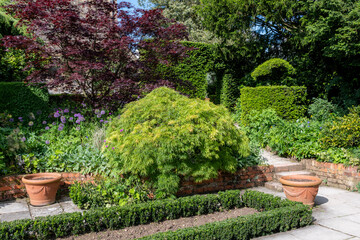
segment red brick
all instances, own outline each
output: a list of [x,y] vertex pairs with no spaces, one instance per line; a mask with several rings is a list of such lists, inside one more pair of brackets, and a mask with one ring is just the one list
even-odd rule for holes
[[1,187],[0,190],[1,191],[8,191],[12,189],[12,188],[8,186],[3,186],[5,187]]

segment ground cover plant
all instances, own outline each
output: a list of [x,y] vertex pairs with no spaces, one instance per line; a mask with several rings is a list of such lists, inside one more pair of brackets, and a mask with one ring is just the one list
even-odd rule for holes
[[358,107],[348,109],[349,113],[342,116],[337,107],[325,100],[317,99],[309,107],[309,113],[310,117],[290,121],[280,118],[273,109],[267,109],[263,111],[252,111],[249,115],[249,119],[248,123],[244,128],[252,141],[257,142],[264,148],[268,146],[282,156],[294,157],[298,159],[307,158],[315,158],[319,161],[338,163],[349,165],[360,166],[360,149],[358,141],[359,129],[359,116]]
[[125,227],[183,217],[200,215],[237,207],[239,208],[245,206],[257,209],[261,213],[242,218],[242,217],[213,224],[202,226],[197,229],[185,229],[171,233],[166,233],[151,237],[159,237],[163,239],[165,237],[188,236],[189,240],[201,236],[207,236],[211,233],[215,239],[227,239],[223,236],[232,236],[229,239],[244,239],[296,228],[308,225],[312,223],[311,209],[301,203],[293,202],[286,200],[282,200],[278,197],[263,193],[254,191],[247,191],[240,196],[240,190],[234,190],[213,194],[185,197],[177,199],[160,200],[127,206],[120,206],[90,210],[83,213],[68,213],[55,216],[41,217],[34,220],[21,220],[2,223],[0,227],[0,239],[51,239],[90,232],[96,232],[108,229],[121,229]]

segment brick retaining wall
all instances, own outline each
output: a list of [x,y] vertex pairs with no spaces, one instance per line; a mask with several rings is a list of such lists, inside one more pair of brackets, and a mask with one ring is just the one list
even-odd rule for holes
[[[9,200],[16,198],[27,197],[25,187],[21,180],[24,175],[14,175],[10,176],[0,177],[0,201]],[[69,185],[75,182],[76,181],[92,181],[93,177],[89,175],[82,175],[79,173],[62,173],[62,180],[61,182],[60,189],[67,189]]]
[[[271,181],[273,178],[274,166],[253,166],[255,167],[250,167],[240,170],[233,174],[229,173],[220,173],[218,178],[197,183],[190,178],[182,179],[180,189],[177,195],[182,196],[203,193],[208,193],[227,190],[230,189],[240,189],[258,186],[263,186],[267,181]],[[0,177],[0,201],[8,200],[22,197],[26,197],[26,192],[25,187],[21,180],[24,175],[15,175],[11,176]],[[82,175],[78,173],[62,173],[62,182],[60,188],[63,189],[67,189],[69,185],[76,181],[93,181],[95,177],[88,175]]]
[[343,189],[352,190],[356,190],[356,186],[360,181],[360,167],[343,166],[343,164],[339,164],[323,162],[319,162],[313,159],[304,159],[300,161],[306,169],[316,174],[319,178],[323,180],[323,184]]
[[227,190],[232,189],[241,189],[254,187],[258,186],[262,186],[268,181],[272,181],[274,172],[274,166],[255,166],[253,167],[249,167],[245,169],[239,170],[235,174],[227,173],[220,173],[218,178],[205,181],[197,183],[190,178],[182,179],[180,189],[177,195],[180,196],[196,194],[205,193],[209,193]]

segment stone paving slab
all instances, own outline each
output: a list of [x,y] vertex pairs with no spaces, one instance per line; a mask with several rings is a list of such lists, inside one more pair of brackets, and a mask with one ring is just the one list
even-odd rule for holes
[[63,213],[63,210],[58,202],[47,206],[37,207],[29,205],[30,211],[32,218],[47,216],[56,215]]
[[0,222],[10,221],[26,219],[31,219],[31,216],[29,211],[20,211],[22,212],[17,212],[2,214],[0,216]]
[[14,213],[16,212],[29,211],[28,206],[26,199],[19,199],[15,200],[3,202],[0,202],[0,214]]
[[360,237],[360,224],[343,218],[334,218],[332,219],[325,219],[317,221],[317,225],[318,224],[322,226],[348,234],[354,237]]

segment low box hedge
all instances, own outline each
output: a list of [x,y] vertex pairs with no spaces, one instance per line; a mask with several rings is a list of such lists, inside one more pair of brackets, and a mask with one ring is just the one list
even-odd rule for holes
[[201,226],[182,229],[175,231],[170,231],[156,234],[142,238],[142,240],[157,239],[170,239],[174,240],[179,239],[183,240],[204,239],[217,239],[222,240],[245,239],[249,239],[277,232],[285,231],[296,228],[305,226],[311,224],[312,220],[312,210],[305,205],[278,198],[264,193],[247,191],[242,197],[242,201],[245,206],[257,209],[262,212],[254,214],[207,224]]
[[[252,230],[251,236],[259,235],[275,231],[283,231],[288,229],[306,225],[311,223],[311,210],[306,206],[266,194],[252,191],[246,191],[240,199],[240,191],[235,190],[199,196],[193,196],[174,199],[161,200],[122,207],[118,206],[107,208],[102,208],[86,211],[82,213],[67,213],[54,216],[40,217],[33,220],[19,220],[11,222],[3,222],[0,226],[0,239],[4,240],[9,239],[51,239],[73,235],[83,234],[89,232],[96,232],[108,229],[121,229],[126,227],[177,218],[205,214],[232,208],[246,206],[255,208],[259,210],[267,210],[275,208],[275,210],[263,212],[267,214],[248,216],[243,220],[238,218],[224,222],[214,223],[216,225],[205,225],[199,228],[184,229],[187,233],[177,232],[163,233],[149,237],[159,236],[169,234],[179,234],[181,240],[184,233],[187,236],[197,236],[197,232],[203,232],[203,230],[211,232],[217,231],[216,236],[226,231],[221,231],[221,225],[227,226],[227,233],[232,234],[231,226],[236,226],[243,221],[248,221],[244,231],[249,235],[248,231]],[[253,228],[250,224],[254,224]],[[189,235],[191,231],[193,235]]]

